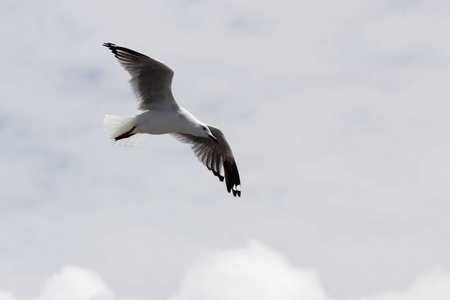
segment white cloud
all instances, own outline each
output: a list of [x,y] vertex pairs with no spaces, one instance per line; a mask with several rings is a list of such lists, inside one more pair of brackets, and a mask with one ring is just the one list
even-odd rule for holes
[[[141,298],[126,296],[116,296],[114,292],[110,289],[103,279],[94,271],[74,265],[65,265],[55,274],[50,277],[41,291],[38,297],[32,298],[34,300],[144,300]],[[0,288],[0,300],[18,300],[12,294]]]
[[77,266],[67,265],[62,268],[59,272],[51,277],[47,282],[39,297],[35,298],[35,300],[114,300],[114,294],[108,287],[105,282],[101,279],[99,275],[92,271]]
[[0,300],[15,300],[15,298],[8,292],[1,289],[0,290]]
[[[247,246],[241,248],[217,251],[204,257],[187,271],[177,290],[168,300],[233,300],[237,299],[254,300],[329,300],[340,299],[327,292],[316,271],[294,266],[281,255],[257,241],[250,241]],[[66,265],[57,273],[50,277],[38,297],[32,300],[144,300],[144,298],[138,298],[127,296],[116,296],[114,292],[96,272],[75,265]],[[389,292],[355,298],[359,300],[444,300],[450,299],[450,272],[442,271],[437,271],[426,274],[405,288]],[[0,300],[17,300],[9,292],[0,289]]]
[[450,272],[439,271],[441,272],[433,272],[422,277],[416,281],[409,287],[405,290],[387,293],[369,297],[365,297],[360,300],[431,300],[446,300],[450,299]]
[[210,300],[257,299],[261,300],[277,299],[292,300],[296,299],[325,300],[325,293],[314,271],[295,269],[279,254],[268,249],[258,242],[251,242],[247,247],[228,251],[221,251],[207,257],[197,265],[188,271],[177,292],[170,300]]
[[[218,252],[206,257],[187,272],[176,294],[168,300],[220,300],[249,299],[319,300],[332,300],[337,298],[327,292],[315,271],[296,267],[291,264],[279,254],[259,243],[254,241],[249,243],[247,247]],[[426,274],[405,288],[396,291],[359,298],[359,300],[445,300],[450,299],[450,273],[445,271]]]

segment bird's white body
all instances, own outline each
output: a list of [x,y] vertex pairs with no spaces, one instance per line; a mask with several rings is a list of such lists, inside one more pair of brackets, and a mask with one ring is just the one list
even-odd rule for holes
[[198,120],[190,113],[182,107],[177,107],[177,108],[166,110],[150,110],[135,116],[136,120],[136,128],[133,132],[137,133],[158,134],[164,134],[177,132],[195,135],[203,134],[201,129],[198,127],[203,123]]
[[[185,109],[179,106],[167,109],[154,109],[143,112],[135,116],[120,116],[106,115],[104,119],[105,130],[109,138],[115,143],[124,146],[139,146],[142,141],[145,134],[159,135],[161,134],[180,133],[197,136],[207,137],[210,132],[208,127],[207,133],[201,128],[206,126],[201,122]],[[126,132],[130,132],[130,137],[117,140],[116,137]]]

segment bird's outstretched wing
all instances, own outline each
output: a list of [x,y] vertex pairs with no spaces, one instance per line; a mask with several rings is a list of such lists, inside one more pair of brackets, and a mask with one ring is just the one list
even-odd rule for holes
[[177,104],[172,94],[171,85],[174,73],[167,65],[157,60],[132,50],[109,43],[104,43],[103,46],[108,47],[118,60],[121,65],[131,76],[130,83],[133,91],[139,103],[138,108],[141,110],[145,110],[165,108],[176,107]]
[[217,143],[208,138],[200,137],[182,133],[171,133],[171,135],[181,142],[190,144],[193,151],[197,158],[222,181],[225,179],[228,192],[232,192],[234,196],[240,196],[241,194],[240,178],[237,166],[231,149],[225,138],[225,137],[221,130],[208,124],[208,126],[211,132],[217,139]]

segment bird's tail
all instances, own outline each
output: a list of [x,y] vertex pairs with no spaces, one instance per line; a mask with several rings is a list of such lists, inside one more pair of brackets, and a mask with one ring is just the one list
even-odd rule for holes
[[105,115],[104,119],[103,119],[105,131],[108,137],[112,142],[122,146],[138,146],[142,141],[144,137],[144,134],[132,132],[136,125],[136,118],[133,116],[121,116]]

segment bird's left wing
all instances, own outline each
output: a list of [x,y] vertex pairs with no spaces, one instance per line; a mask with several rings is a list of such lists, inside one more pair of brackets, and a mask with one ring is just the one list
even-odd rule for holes
[[165,107],[174,107],[178,106],[172,94],[171,85],[174,74],[173,70],[163,63],[157,60],[127,48],[118,46],[112,43],[104,43],[103,46],[108,47],[115,56],[121,65],[131,76],[130,83],[133,91],[139,103],[138,108],[142,110],[157,109]]
[[171,135],[181,142],[190,144],[193,151],[197,157],[215,176],[219,177],[220,181],[225,180],[228,192],[232,192],[234,196],[240,196],[241,194],[240,178],[238,170],[232,151],[221,130],[208,124],[208,126],[211,132],[217,138],[217,143],[208,138],[195,136],[193,135],[181,133],[171,133]]

